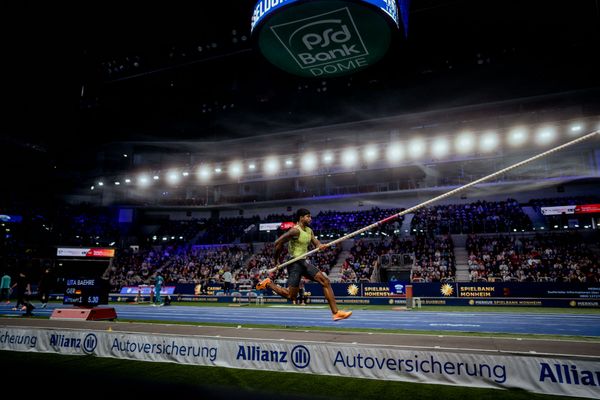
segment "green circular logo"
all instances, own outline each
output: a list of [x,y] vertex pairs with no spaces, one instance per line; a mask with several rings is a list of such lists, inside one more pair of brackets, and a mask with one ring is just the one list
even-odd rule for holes
[[293,1],[262,0],[256,5],[253,21],[253,34],[261,52],[270,62],[283,70],[296,75],[310,77],[330,77],[348,75],[363,69],[375,63],[383,57],[388,49],[393,36],[398,30],[396,1],[392,0],[369,0],[355,1],[349,0]]

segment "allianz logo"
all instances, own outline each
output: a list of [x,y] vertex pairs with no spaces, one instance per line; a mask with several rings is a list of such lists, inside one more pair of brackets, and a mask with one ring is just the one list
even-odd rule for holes
[[368,51],[347,8],[337,10],[306,19],[272,27],[273,31],[284,44],[301,68],[309,68],[369,55]]
[[69,337],[65,335],[59,334],[51,334],[50,339],[50,345],[54,347],[73,348],[81,348],[81,338]]
[[49,342],[52,347],[57,348],[66,348],[81,349],[85,353],[89,354],[93,353],[96,348],[98,344],[98,339],[96,335],[92,333],[88,333],[83,339],[80,337],[70,337],[66,335],[62,334],[51,334]]
[[291,362],[297,369],[303,369],[309,366],[311,357],[308,349],[302,345],[295,345],[290,352],[284,350],[264,349],[257,345],[238,345],[238,349],[236,357],[237,360],[250,361],[258,363],[287,363]]

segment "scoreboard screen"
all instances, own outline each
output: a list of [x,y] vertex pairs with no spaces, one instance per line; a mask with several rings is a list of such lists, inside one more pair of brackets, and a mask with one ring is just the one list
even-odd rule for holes
[[103,278],[115,255],[115,249],[98,247],[57,247],[56,253],[57,281],[59,288],[63,290],[63,304],[85,307],[92,307],[108,304],[108,295],[110,287],[108,280]]
[[79,279],[66,279],[65,292],[63,299],[63,304],[82,306],[91,306],[91,307],[108,304],[108,281],[104,279],[93,278],[85,279],[77,278]]
[[89,258],[113,258],[115,255],[115,249],[111,248],[79,248],[61,247],[57,247],[57,257],[66,257]]

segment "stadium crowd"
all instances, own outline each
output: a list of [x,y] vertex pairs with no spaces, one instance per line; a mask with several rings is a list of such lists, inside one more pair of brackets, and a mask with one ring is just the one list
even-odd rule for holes
[[[598,246],[574,233],[533,234],[531,221],[515,199],[503,201],[480,201],[464,204],[451,204],[422,208],[412,218],[408,236],[401,228],[406,221],[402,218],[372,231],[370,235],[356,237],[345,252],[340,244],[309,256],[309,261],[329,275],[334,269],[341,282],[373,281],[391,278],[381,273],[381,256],[409,254],[412,263],[411,278],[415,283],[455,280],[457,265],[467,264],[470,280],[596,282],[600,281]],[[257,227],[260,223],[293,221],[291,215],[274,213],[264,217],[219,218],[153,222],[156,226],[154,231],[116,222],[115,210],[80,205],[60,207],[50,215],[34,209],[24,212],[20,223],[3,223],[7,230],[0,243],[2,270],[14,276],[25,268],[34,284],[44,268],[50,265],[54,268],[56,246],[108,246],[117,248],[116,256],[106,274],[113,290],[132,285],[151,285],[159,272],[168,283],[222,284],[224,271],[230,271],[236,286],[252,287],[266,276],[266,270],[274,266],[272,240],[282,233],[281,229],[272,232],[267,241],[261,242]],[[397,213],[402,209],[373,209],[356,211],[319,211],[313,218],[313,229],[322,242],[327,242]],[[533,199],[528,204],[533,207],[555,204],[597,202],[594,196],[581,198]],[[466,247],[468,260],[456,259],[452,234],[468,233]],[[281,284],[286,284],[287,274],[284,268],[275,279]]]

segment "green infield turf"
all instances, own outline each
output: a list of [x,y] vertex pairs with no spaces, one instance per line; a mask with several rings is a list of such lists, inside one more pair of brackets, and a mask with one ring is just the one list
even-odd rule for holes
[[553,400],[574,398],[534,394],[519,390],[501,390],[399,382],[290,373],[194,366],[169,363],[157,363],[96,357],[0,351],[0,361],[4,367],[2,379],[8,385],[27,397],[35,394],[47,397],[84,398],[100,396],[114,398],[156,398],[167,396],[172,398],[268,400],[295,399],[347,399],[380,400],[384,399],[455,400],[471,399],[486,400]]

